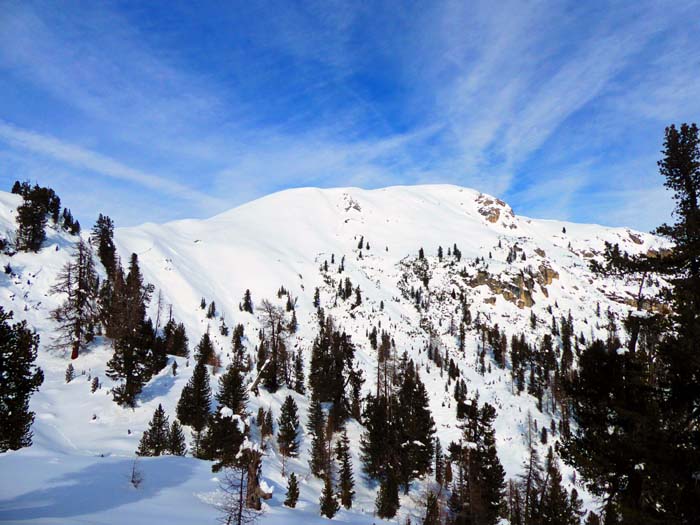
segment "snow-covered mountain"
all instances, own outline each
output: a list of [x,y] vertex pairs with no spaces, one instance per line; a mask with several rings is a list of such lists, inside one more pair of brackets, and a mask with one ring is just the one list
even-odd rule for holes
[[[636,307],[637,283],[599,277],[590,271],[589,262],[600,254],[605,242],[617,243],[630,254],[664,249],[663,240],[632,230],[521,217],[499,199],[456,186],[438,185],[384,188],[379,190],[302,188],[273,194],[206,220],[187,220],[117,229],[114,236],[122,260],[136,252],[145,277],[161,294],[163,309],[185,324],[191,348],[209,328],[225,366],[232,342],[217,330],[223,316],[228,326],[243,323],[251,356],[257,343],[258,317],[238,308],[246,288],[256,303],[265,298],[276,302],[281,285],[296,298],[299,328],[288,343],[308,358],[318,325],[313,298],[318,287],[323,308],[353,338],[368,393],[373,389],[377,358],[366,334],[379,323],[393,335],[398,353],[405,351],[416,362],[430,394],[431,408],[443,446],[460,437],[452,391],[437,366],[428,367],[427,347],[430,343],[455,358],[472,396],[475,392],[498,409],[496,427],[498,452],[509,478],[518,475],[526,452],[522,435],[528,411],[541,427],[560,417],[546,405],[540,412],[535,399],[525,392],[517,396],[508,366],[479,373],[480,334],[467,330],[464,353],[459,352],[454,328],[459,319],[459,293],[466,298],[472,317],[491,327],[498,325],[508,336],[523,333],[534,344],[550,329],[552,318],[572,314],[575,333],[589,339],[607,334],[607,311],[619,320]],[[0,254],[0,263],[9,271],[0,275],[0,305],[34,327],[42,338],[38,362],[47,378],[30,403],[35,415],[33,447],[0,455],[0,522],[37,523],[215,523],[217,480],[208,463],[188,457],[143,458],[144,483],[137,490],[127,483],[137,443],[159,403],[173,419],[180,393],[192,370],[181,357],[176,377],[168,366],[147,384],[134,411],[114,404],[104,369],[111,352],[109,341],[99,337],[74,363],[78,378],[66,385],[64,375],[69,357],[50,347],[55,327],[48,314],[61,300],[48,292],[77,238],[50,228],[40,253]],[[317,512],[321,482],[308,473],[309,439],[302,438],[300,456],[287,464],[302,479],[300,502],[295,510],[282,506],[286,484],[273,440],[262,463],[264,482],[275,491],[267,506],[263,523],[326,522]],[[353,449],[357,496],[352,511],[341,510],[335,520],[346,523],[374,523],[375,485],[362,477],[357,445]],[[0,192],[0,236],[13,239],[19,196]],[[424,479],[403,497],[397,521],[420,518]],[[250,413],[271,406],[275,415],[289,391],[284,388],[272,395],[263,391],[249,402]],[[362,290],[362,304],[336,299],[339,281],[347,277]],[[216,303],[218,318],[209,320],[199,305],[202,298]],[[299,406],[302,425],[306,420],[307,398],[291,391]],[[354,421],[347,430],[356,445],[363,428]],[[89,378],[99,376],[103,388],[91,394]],[[573,472],[563,466],[566,482],[571,482]],[[158,316],[155,296],[149,313]],[[415,290],[422,290],[417,308]]]

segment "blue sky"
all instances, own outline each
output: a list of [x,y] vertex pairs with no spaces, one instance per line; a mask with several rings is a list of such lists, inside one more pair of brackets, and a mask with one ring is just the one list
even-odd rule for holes
[[668,218],[672,203],[655,168],[666,124],[700,120],[700,3],[679,1],[591,2],[538,1],[320,2],[212,2],[206,8],[190,2],[3,2],[0,12],[0,183],[7,190],[14,179],[30,179],[54,187],[84,225],[91,225],[99,212],[110,214],[120,226],[190,217],[207,217],[273,191],[296,186],[358,186],[370,188],[396,184],[451,183],[475,188],[507,200],[519,214],[649,229]]

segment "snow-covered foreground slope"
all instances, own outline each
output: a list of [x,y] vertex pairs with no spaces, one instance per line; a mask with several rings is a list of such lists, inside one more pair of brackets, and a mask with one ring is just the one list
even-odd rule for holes
[[[482,376],[478,371],[479,337],[468,331],[463,355],[451,327],[460,318],[452,290],[466,294],[472,316],[512,334],[526,333],[532,343],[549,330],[553,311],[557,318],[571,311],[576,333],[589,338],[605,334],[606,316],[597,317],[598,309],[622,318],[633,306],[637,285],[591,275],[587,262],[601,251],[605,241],[618,243],[630,253],[662,249],[662,242],[650,235],[625,229],[530,219],[515,215],[506,204],[472,190],[451,186],[414,186],[367,191],[358,189],[296,189],[274,194],[204,221],[190,220],[116,230],[118,252],[125,261],[131,252],[137,253],[146,280],[162,292],[163,316],[171,304],[173,316],[186,324],[191,349],[209,327],[225,366],[232,342],[217,331],[223,315],[227,325],[244,324],[249,353],[254,356],[260,320],[238,308],[245,290],[250,289],[256,303],[265,298],[278,302],[277,291],[282,285],[296,298],[299,329],[287,345],[304,351],[307,365],[317,326],[312,296],[318,286],[325,312],[353,337],[368,392],[373,390],[377,355],[370,347],[366,333],[379,323],[393,335],[398,353],[405,351],[417,363],[428,390],[438,436],[444,446],[460,437],[452,391],[436,366],[428,366],[426,348],[429,342],[454,356],[470,391],[497,406],[497,450],[509,478],[518,475],[526,452],[522,434],[528,411],[541,427],[559,418],[557,412],[538,411],[535,399],[524,393],[516,396],[509,369],[494,366]],[[60,299],[47,293],[69,255],[74,237],[51,230],[40,254],[0,255],[0,264],[11,264],[12,274],[0,274],[0,305],[26,320],[42,335],[39,363],[47,378],[31,404],[36,416],[33,447],[0,455],[0,522],[35,523],[215,523],[218,480],[207,462],[190,458],[161,457],[139,459],[145,482],[136,490],[128,481],[138,440],[159,403],[173,419],[179,395],[193,368],[179,357],[177,377],[167,367],[147,384],[135,410],[119,408],[112,400],[104,370],[112,349],[101,337],[74,364],[79,377],[67,385],[63,377],[69,358],[50,347],[55,327],[48,314]],[[321,482],[308,473],[309,438],[302,437],[300,456],[286,465],[301,478],[301,500],[295,510],[282,506],[286,484],[274,440],[270,440],[263,464],[263,479],[275,492],[266,505],[262,523],[326,522],[317,514]],[[334,520],[347,523],[374,523],[375,484],[363,478],[357,444],[363,428],[353,421],[349,426],[358,494],[352,511],[341,511]],[[273,395],[264,392],[250,400],[249,412],[271,407],[276,416],[283,399],[291,392],[299,405],[302,424],[306,421],[307,398],[283,388]],[[414,484],[395,521],[419,518],[427,479]],[[15,231],[14,212],[20,197],[3,193],[0,197],[0,227],[7,238]],[[339,281],[347,277],[362,289],[362,305],[335,299]],[[199,305],[202,297],[216,302],[219,318],[207,319]],[[428,278],[423,307],[418,311],[409,289],[420,289]],[[104,386],[91,395],[90,378],[97,375]],[[462,255],[459,262],[446,254],[456,243]],[[421,246],[427,255],[424,262],[416,260]],[[344,256],[345,271],[340,275],[337,268]],[[446,255],[440,261],[436,255],[440,245]],[[155,296],[150,315],[157,317]],[[572,472],[564,468],[565,480],[570,481]],[[531,328],[531,312],[538,321]]]

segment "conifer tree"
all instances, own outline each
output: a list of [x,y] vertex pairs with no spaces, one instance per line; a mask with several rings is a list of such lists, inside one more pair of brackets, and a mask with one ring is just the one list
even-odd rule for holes
[[65,299],[62,304],[51,312],[51,316],[58,324],[57,331],[59,335],[55,340],[55,347],[63,349],[71,349],[71,359],[76,359],[81,351],[84,351],[87,345],[94,337],[94,327],[98,317],[97,299],[98,293],[98,278],[95,270],[91,247],[81,239],[76,244],[72,259],[64,265],[58,274],[57,282],[50,288],[50,293],[64,295]]
[[318,399],[313,398],[309,410],[309,416],[307,428],[312,437],[312,444],[309,462],[311,472],[317,477],[321,477],[325,471],[328,463],[327,456],[325,427],[326,429],[326,420],[321,405]]
[[298,393],[302,395],[306,393],[304,373],[304,368],[303,357],[300,349],[295,355],[294,362],[294,380],[293,389]]
[[47,221],[46,210],[25,197],[25,201],[17,209],[17,215],[18,229],[16,241],[16,248],[20,251],[27,251],[38,252],[42,245],[46,237],[45,228]]
[[247,432],[241,420],[232,410],[225,407],[222,407],[209,418],[207,430],[201,441],[201,447],[196,452],[197,457],[216,461],[212,466],[212,471],[217,472],[223,468],[234,466],[239,459],[239,451]]
[[246,289],[243,300],[242,305],[242,310],[248,312],[252,314],[253,312],[253,306],[250,289]]
[[170,448],[171,440],[169,421],[161,404],[159,404],[155,411],[148,428],[143,434],[138,447],[136,454],[140,456],[157,456],[169,452]]
[[382,479],[377,497],[375,503],[377,516],[383,519],[392,519],[396,514],[399,507],[398,484],[393,469],[389,468]]
[[11,325],[8,321],[14,317],[12,312],[6,313],[0,305],[0,369],[2,377],[0,384],[0,452],[30,446],[32,437],[31,426],[34,420],[34,413],[29,410],[29,399],[32,393],[38,390],[44,379],[43,373],[35,364],[40,336],[29,330],[25,321]]
[[284,457],[295,457],[298,455],[299,443],[298,435],[299,431],[298,407],[290,394],[285,400],[281,407],[280,415],[277,422],[278,426],[277,442],[281,453]]
[[163,334],[165,353],[181,357],[189,357],[188,340],[185,327],[183,323],[177,323],[174,319],[170,318],[163,328]]
[[170,428],[168,450],[170,454],[180,456],[185,456],[187,451],[186,442],[182,427],[177,419],[174,419]]
[[336,444],[335,453],[339,465],[338,480],[338,487],[340,495],[341,504],[347,509],[351,508],[354,495],[354,478],[350,454],[349,439],[344,429]]
[[217,314],[215,302],[213,301],[212,301],[209,306],[206,316],[209,320],[215,318]]
[[244,383],[244,379],[241,371],[232,365],[230,365],[225,373],[219,379],[219,389],[216,395],[216,399],[220,405],[230,408],[236,414],[244,414],[248,398],[248,392]]
[[205,364],[214,364],[215,352],[214,346],[208,331],[203,334],[203,335],[200,341],[196,347],[194,357],[197,362],[201,362]]
[[272,409],[270,408],[264,415],[263,422],[261,426],[261,434],[263,438],[273,435],[273,418]]
[[183,389],[177,407],[177,418],[182,424],[190,426],[198,433],[204,429],[207,423],[210,410],[211,400],[211,391],[209,381],[209,375],[206,366],[203,362],[198,362],[195,367],[192,376]]
[[70,383],[75,377],[75,370],[71,362],[66,369],[65,374],[65,381],[66,383]]
[[321,514],[331,520],[339,510],[339,505],[336,499],[334,492],[330,475],[326,474],[324,481],[324,487],[319,502]]
[[299,497],[299,490],[297,478],[293,471],[288,478],[288,485],[284,505],[291,508],[295,508],[297,502]]
[[125,280],[121,279],[119,270],[115,272],[114,293],[115,297],[112,306],[111,334],[114,353],[107,365],[107,375],[114,380],[122,379],[122,383],[113,389],[114,400],[119,404],[133,407],[144,383],[148,380],[153,372],[153,364],[149,362],[149,350],[153,344],[153,329],[146,320],[146,309],[153,291],[152,285],[143,282],[136,254],[132,254],[128,274]]
[[117,261],[116,250],[113,239],[114,222],[107,216],[100,214],[96,223],[93,227],[90,240],[93,245],[97,247],[97,254],[106,271],[108,278],[111,278],[116,268]]

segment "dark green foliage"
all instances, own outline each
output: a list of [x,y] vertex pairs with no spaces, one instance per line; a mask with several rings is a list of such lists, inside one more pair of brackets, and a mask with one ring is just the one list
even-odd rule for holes
[[398,482],[392,469],[388,469],[385,475],[381,481],[379,491],[375,503],[377,516],[383,519],[392,519],[396,514],[399,507]]
[[184,433],[182,427],[177,419],[175,419],[170,428],[168,450],[170,454],[180,456],[185,456],[187,451],[186,443]]
[[261,434],[263,438],[273,435],[273,416],[271,408],[266,412],[265,412],[263,420],[261,426]]
[[248,312],[252,314],[253,312],[253,306],[250,289],[249,291],[248,288],[245,292],[241,308],[243,312],[244,311]]
[[309,462],[311,472],[317,477],[321,477],[325,471],[328,463],[325,428],[326,428],[326,420],[320,402],[313,398],[309,407],[309,415],[307,425],[307,429],[312,437],[312,444]]
[[132,254],[128,274],[125,280],[120,267],[115,272],[113,294],[110,309],[108,333],[113,339],[112,343],[114,351],[113,356],[107,364],[107,375],[114,380],[122,379],[122,383],[113,389],[114,400],[119,404],[133,407],[144,383],[150,379],[154,366],[151,355],[154,339],[153,329],[150,321],[146,319],[146,309],[153,290],[152,286],[143,282],[136,254]]
[[161,404],[159,404],[147,429],[143,434],[136,454],[140,456],[159,456],[170,451],[171,439],[169,421]]
[[209,375],[206,366],[203,362],[198,362],[195,367],[192,376],[183,389],[177,407],[177,417],[182,424],[190,426],[196,431],[199,432],[203,430],[207,423],[209,415],[211,402],[211,391],[209,381]]
[[299,490],[298,483],[296,475],[292,472],[288,479],[288,484],[287,488],[286,497],[284,501],[284,505],[291,508],[295,507],[299,497]]
[[336,444],[335,453],[339,466],[338,477],[338,487],[341,503],[347,510],[351,508],[354,495],[354,478],[350,454],[350,446],[349,439],[344,429]]
[[333,490],[332,482],[330,476],[326,474],[324,482],[324,487],[319,501],[320,509],[320,514],[330,519],[333,518],[340,508]]
[[300,349],[295,355],[294,360],[294,380],[293,389],[298,393],[303,395],[306,393],[304,373],[304,368],[303,357]]
[[214,346],[208,331],[203,334],[203,335],[195,350],[194,356],[196,361],[206,364],[213,365],[215,361],[215,351]]
[[215,462],[212,466],[212,471],[217,472],[223,468],[235,466],[239,460],[238,454],[246,433],[242,420],[229,409],[222,408],[210,417],[207,430],[201,442],[201,448],[196,455],[203,459],[214,460]]
[[455,523],[477,523],[487,525],[496,525],[503,503],[505,474],[496,452],[493,424],[496,414],[495,409],[487,403],[479,408],[475,399],[468,406],[464,427],[464,443],[460,444],[453,443],[450,448],[451,454],[457,465],[459,474],[454,483],[449,504]]
[[75,377],[75,370],[71,362],[66,369],[65,374],[65,381],[66,383],[70,383]]
[[299,430],[298,407],[290,394],[285,400],[281,407],[280,415],[277,422],[278,426],[277,442],[282,455],[289,457],[295,457],[298,455],[299,443]]
[[98,220],[93,227],[90,240],[93,245],[97,247],[97,254],[106,271],[108,278],[111,278],[116,268],[117,262],[117,257],[116,250],[113,239],[114,224],[112,220],[107,216],[99,214]]
[[29,410],[29,399],[32,393],[36,391],[43,382],[43,372],[34,365],[40,337],[28,329],[25,321],[11,325],[8,321],[14,317],[12,312],[7,313],[0,306],[0,373],[2,380],[0,380],[0,453],[9,449],[14,450],[31,445],[31,426],[34,420],[34,413]]
[[212,301],[209,306],[207,310],[206,316],[208,319],[212,319],[216,317],[217,313],[216,306],[214,301]]
[[[700,486],[697,482],[697,466],[700,462],[700,426],[693,424],[700,415],[700,256],[700,138],[696,124],[666,127],[662,161],[658,162],[660,172],[675,201],[674,223],[661,225],[656,232],[672,241],[673,249],[667,252],[630,255],[622,251],[618,245],[606,245],[603,263],[592,263],[593,270],[606,274],[636,278],[641,282],[637,304],[639,310],[649,301],[641,293],[646,277],[656,274],[663,276],[671,285],[661,298],[671,301],[673,312],[670,316],[629,316],[625,323],[629,336],[628,351],[617,355],[613,328],[607,342],[593,342],[581,358],[580,372],[565,387],[571,399],[572,415],[579,426],[565,442],[565,459],[579,470],[591,490],[605,497],[604,521],[611,524],[620,518],[623,522],[646,523],[690,523],[700,515]],[[646,330],[657,343],[637,348]],[[604,360],[594,366],[596,356]]]
[[32,187],[27,183],[21,183],[17,193],[23,196],[24,201],[18,208],[17,218],[18,226],[16,244],[17,250],[38,252],[46,236],[45,231],[48,216],[50,216],[54,224],[58,223],[60,208],[60,199],[51,188],[36,186]]
[[248,392],[244,382],[244,377],[240,370],[231,365],[227,370],[219,379],[219,389],[216,395],[216,399],[220,405],[230,408],[235,414],[244,414],[248,398]]
[[163,340],[164,350],[166,354],[182,357],[189,357],[188,340],[185,327],[183,323],[176,323],[174,319],[171,318],[166,324],[163,329]]
[[[362,381],[361,372],[354,367],[355,348],[349,335],[340,332],[334,329],[330,317],[322,326],[319,334],[314,341],[312,349],[309,377],[309,384],[313,398],[317,398],[322,402],[328,402],[332,403],[329,415],[333,423],[333,431],[340,429],[347,418],[353,415],[358,415],[360,402],[359,397]],[[347,388],[348,383],[352,388]]]
[[90,246],[81,239],[76,244],[72,259],[64,265],[57,275],[57,282],[50,288],[50,293],[65,296],[63,303],[51,312],[51,316],[58,324],[57,331],[58,335],[55,340],[55,347],[71,351],[71,359],[76,359],[81,351],[85,350],[88,344],[94,337],[94,327],[98,320],[98,308],[97,304],[98,290],[98,280]]

